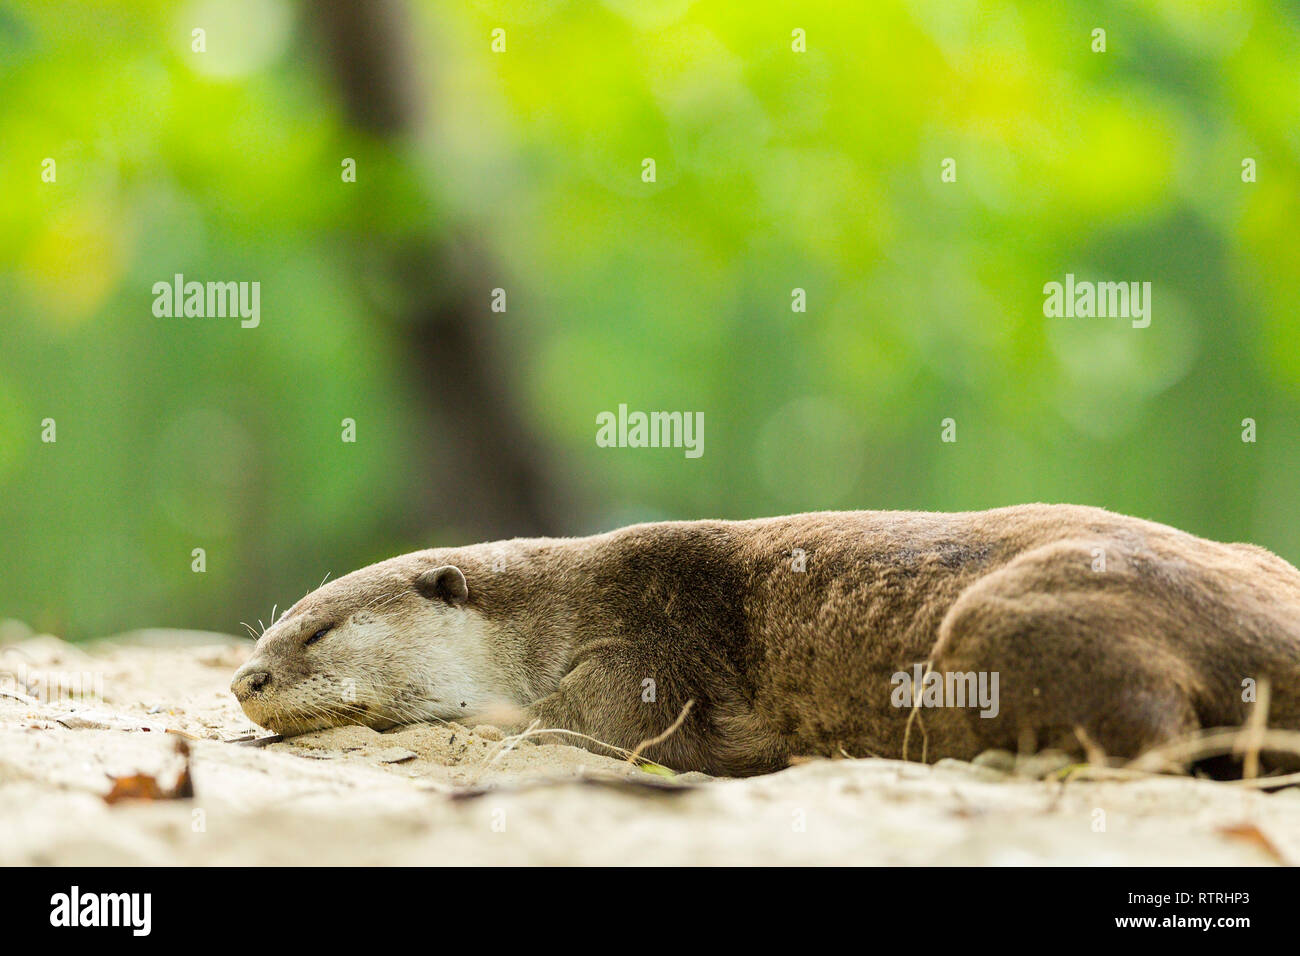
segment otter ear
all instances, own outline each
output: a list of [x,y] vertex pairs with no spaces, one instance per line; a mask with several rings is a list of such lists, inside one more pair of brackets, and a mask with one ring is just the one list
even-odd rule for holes
[[452,565],[447,565],[422,572],[415,580],[414,585],[416,591],[430,600],[440,600],[452,605],[458,605],[468,600],[468,587],[465,577],[459,568]]

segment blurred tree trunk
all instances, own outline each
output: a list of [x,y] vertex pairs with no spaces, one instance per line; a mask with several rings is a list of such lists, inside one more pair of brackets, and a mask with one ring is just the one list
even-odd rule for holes
[[[482,250],[465,240],[430,241],[420,247],[392,252],[388,266],[411,306],[403,328],[429,431],[412,439],[425,449],[425,500],[414,503],[425,526],[452,525],[484,538],[557,533],[572,523],[570,500],[520,411],[517,380],[490,305],[491,288],[503,284],[489,279],[499,274]],[[411,18],[403,0],[322,0],[304,7],[324,39],[326,58],[351,123],[382,139],[398,142],[414,135],[425,121]]]

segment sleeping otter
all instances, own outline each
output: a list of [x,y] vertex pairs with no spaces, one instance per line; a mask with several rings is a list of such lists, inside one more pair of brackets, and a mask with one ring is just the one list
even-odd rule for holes
[[754,520],[650,523],[585,538],[514,540],[410,553],[356,571],[311,592],[269,627],[231,687],[251,720],[286,735],[346,723],[384,727],[435,718],[471,723],[505,705],[518,710],[512,731],[532,725],[570,730],[627,750],[663,734],[692,702],[679,728],[644,749],[644,756],[675,769],[734,775],[771,771],[803,755],[903,756],[905,735],[911,756],[969,758],[986,749],[1081,748],[1081,740],[1123,758],[1197,728],[1239,726],[1251,712],[1255,683],[1271,682],[1270,727],[1300,728],[1300,571],[1261,547],[1211,542],[1163,525],[1088,507],[1034,504],[970,513],[826,512]]

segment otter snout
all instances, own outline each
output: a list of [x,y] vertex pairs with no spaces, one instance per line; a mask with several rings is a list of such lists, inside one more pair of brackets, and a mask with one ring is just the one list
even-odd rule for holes
[[250,667],[246,665],[236,673],[231,685],[231,690],[234,695],[241,703],[270,684],[272,680],[271,672],[263,667]]

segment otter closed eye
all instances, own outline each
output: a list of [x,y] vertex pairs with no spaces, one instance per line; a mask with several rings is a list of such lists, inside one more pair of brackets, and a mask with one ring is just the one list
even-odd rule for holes
[[332,629],[332,625],[321,628],[303,642],[303,646],[307,646],[313,644],[320,640]]

